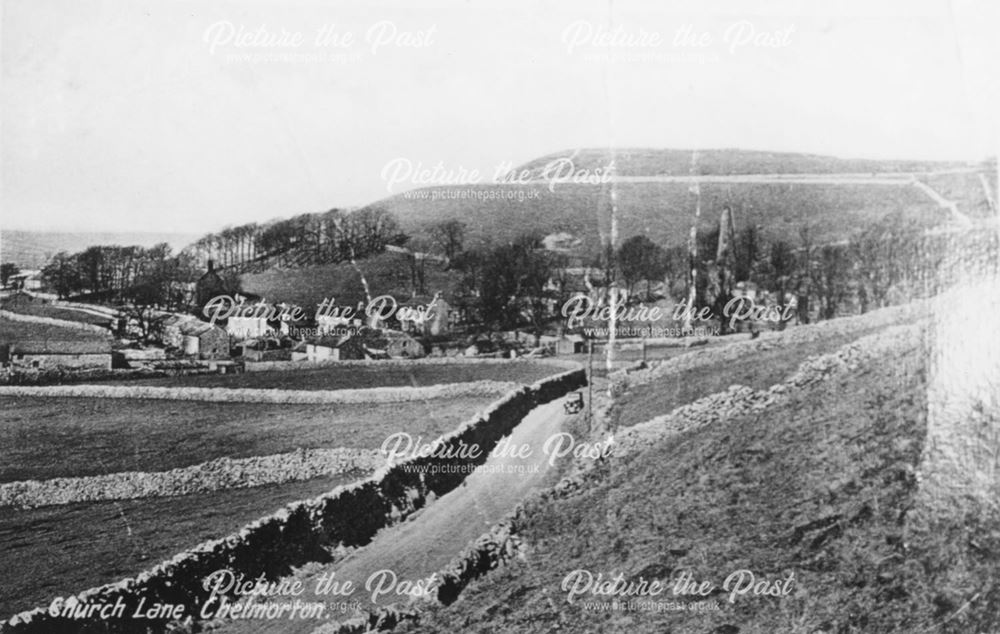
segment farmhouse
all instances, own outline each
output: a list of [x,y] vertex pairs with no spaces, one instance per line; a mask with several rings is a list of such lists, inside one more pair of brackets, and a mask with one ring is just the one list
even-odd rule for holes
[[199,278],[195,284],[195,299],[199,308],[204,306],[214,297],[228,294],[227,285],[215,268],[214,261],[210,259],[207,263],[207,271]]
[[221,359],[230,357],[229,342],[229,335],[220,327],[205,322],[195,321],[182,324],[180,328],[183,338],[182,350],[185,355],[196,356],[201,359]]
[[227,333],[239,339],[259,338],[264,336],[272,330],[268,324],[267,319],[262,317],[229,317],[227,321],[226,328]]
[[162,341],[166,347],[175,349],[187,356],[193,356],[203,359],[220,359],[229,357],[229,336],[223,328],[199,320],[193,316],[173,314],[165,317],[160,320],[162,332]]

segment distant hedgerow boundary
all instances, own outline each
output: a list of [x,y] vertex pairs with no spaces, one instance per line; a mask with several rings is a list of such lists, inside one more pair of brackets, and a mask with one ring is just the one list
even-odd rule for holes
[[[327,549],[339,546],[358,546],[369,542],[378,530],[401,521],[427,504],[429,496],[440,496],[457,487],[466,477],[461,465],[482,464],[498,441],[513,430],[534,407],[552,401],[585,384],[587,376],[581,368],[550,377],[527,387],[518,387],[454,431],[439,438],[442,450],[431,456],[414,458],[380,469],[372,477],[310,500],[294,503],[274,514],[252,523],[236,534],[202,544],[132,578],[85,591],[71,598],[77,604],[113,604],[120,599],[126,607],[124,614],[132,614],[141,602],[183,605],[187,614],[199,614],[210,593],[203,585],[204,578],[222,568],[250,578],[276,578],[288,574],[293,566],[330,559]],[[129,618],[77,619],[53,615],[45,607],[18,614],[0,626],[0,634],[57,634],[83,631],[130,634],[136,631],[136,623]],[[145,620],[142,627],[157,630],[165,629],[169,620]],[[475,445],[483,449],[473,458],[460,448]]]
[[58,385],[42,386],[0,385],[0,396],[39,397],[63,397],[140,399],[287,404],[346,404],[407,402],[459,397],[504,394],[519,386],[515,382],[477,381],[475,382],[442,384],[423,387],[382,387],[355,389],[305,391],[300,390],[232,388],[172,387],[121,385]]

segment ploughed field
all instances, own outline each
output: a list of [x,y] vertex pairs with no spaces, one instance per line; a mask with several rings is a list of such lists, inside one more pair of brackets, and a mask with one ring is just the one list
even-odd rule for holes
[[296,369],[288,371],[258,371],[225,375],[198,375],[102,382],[111,385],[136,385],[170,387],[242,388],[257,389],[314,390],[364,389],[378,387],[423,387],[447,383],[462,383],[486,380],[515,382],[529,384],[561,371],[553,366],[529,361],[494,363],[493,364],[457,363],[452,364],[392,363],[361,365],[350,364]]
[[[482,410],[497,396],[436,399],[406,403],[294,405],[96,398],[0,397],[0,485],[17,481],[91,476],[129,471],[158,472],[198,465],[220,458],[248,458],[312,449],[340,447],[376,451],[387,437],[401,431],[428,441],[453,429]],[[367,472],[352,471],[303,480],[174,496],[84,502],[28,508],[0,507],[0,565],[6,572],[0,588],[0,621],[17,612],[46,605],[57,595],[65,596],[136,574],[208,539],[221,538],[295,500],[312,497],[365,476]]]

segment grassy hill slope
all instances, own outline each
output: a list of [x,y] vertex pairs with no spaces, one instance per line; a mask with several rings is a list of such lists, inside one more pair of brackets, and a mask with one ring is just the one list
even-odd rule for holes
[[[653,436],[630,453],[594,469],[583,489],[529,502],[517,525],[522,554],[516,562],[473,583],[449,608],[433,608],[402,632],[713,632],[719,633],[914,632],[992,632],[1000,629],[1000,533],[996,529],[998,518],[977,510],[949,520],[929,521],[918,507],[919,482],[916,476],[926,437],[926,354],[919,335],[891,347],[858,368],[791,391],[786,399],[759,411],[725,417],[704,426]],[[579,569],[632,580],[667,580],[669,590],[654,599],[679,604],[664,610],[600,608],[584,601],[611,601],[612,597],[580,597],[568,604],[562,583],[568,573]],[[793,578],[788,596],[731,596],[721,587],[726,576],[743,568],[772,581]],[[707,597],[674,596],[671,588],[682,570],[714,586]],[[760,362],[773,366],[794,368],[800,352],[793,346]],[[729,377],[728,363],[715,366],[714,373]]]
[[[621,237],[644,234],[663,246],[683,246],[694,218],[697,199],[685,183],[651,183],[645,182],[596,185],[557,184],[552,192],[542,182],[515,186],[477,185],[461,187],[486,192],[499,189],[529,192],[523,201],[492,198],[483,200],[451,199],[432,200],[405,193],[377,203],[397,215],[404,230],[419,235],[429,224],[456,218],[468,224],[470,244],[509,240],[524,232],[554,233],[567,232],[583,239],[583,251],[596,254],[602,236],[609,230],[612,186],[616,189],[619,231]],[[813,238],[820,243],[848,238],[851,232],[873,224],[892,212],[905,212],[918,226],[931,227],[948,221],[948,214],[915,187],[902,185],[714,183],[701,185],[702,229],[715,227],[724,204],[734,208],[737,227],[759,224],[766,238],[787,240],[797,245],[800,227],[808,227]],[[419,191],[446,191],[448,187],[437,187]]]
[[798,153],[727,149],[694,150],[683,149],[624,148],[585,148],[554,153],[531,161],[515,169],[518,173],[525,169],[537,174],[551,161],[562,158],[570,158],[575,168],[591,170],[605,166],[613,159],[619,176],[629,176],[739,174],[865,173],[878,172],[921,172],[947,169],[959,165],[951,162],[934,161],[847,159],[829,156]]
[[[340,263],[291,268],[272,268],[259,273],[250,273],[240,276],[244,292],[254,293],[274,302],[287,302],[304,307],[311,316],[324,299],[334,299],[337,306],[356,306],[359,301],[365,301],[365,290],[357,269],[349,263]],[[399,301],[404,301],[412,296],[410,259],[403,255],[388,252],[357,262],[358,266],[367,280],[372,297],[390,293]],[[454,272],[444,271],[441,266],[432,262],[427,262],[425,268],[425,290],[430,293],[439,291],[450,292],[460,281]]]

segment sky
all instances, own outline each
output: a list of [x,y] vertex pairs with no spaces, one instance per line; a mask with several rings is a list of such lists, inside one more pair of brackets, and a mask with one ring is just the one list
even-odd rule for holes
[[364,205],[419,184],[410,178],[389,188],[385,166],[400,164],[488,174],[544,155],[589,147],[737,148],[829,154],[846,158],[977,160],[997,154],[998,5],[987,0],[917,0],[820,3],[753,1],[730,2],[587,0],[403,2],[168,0],[5,0],[0,7],[0,228],[33,230],[199,232],[302,213]]

